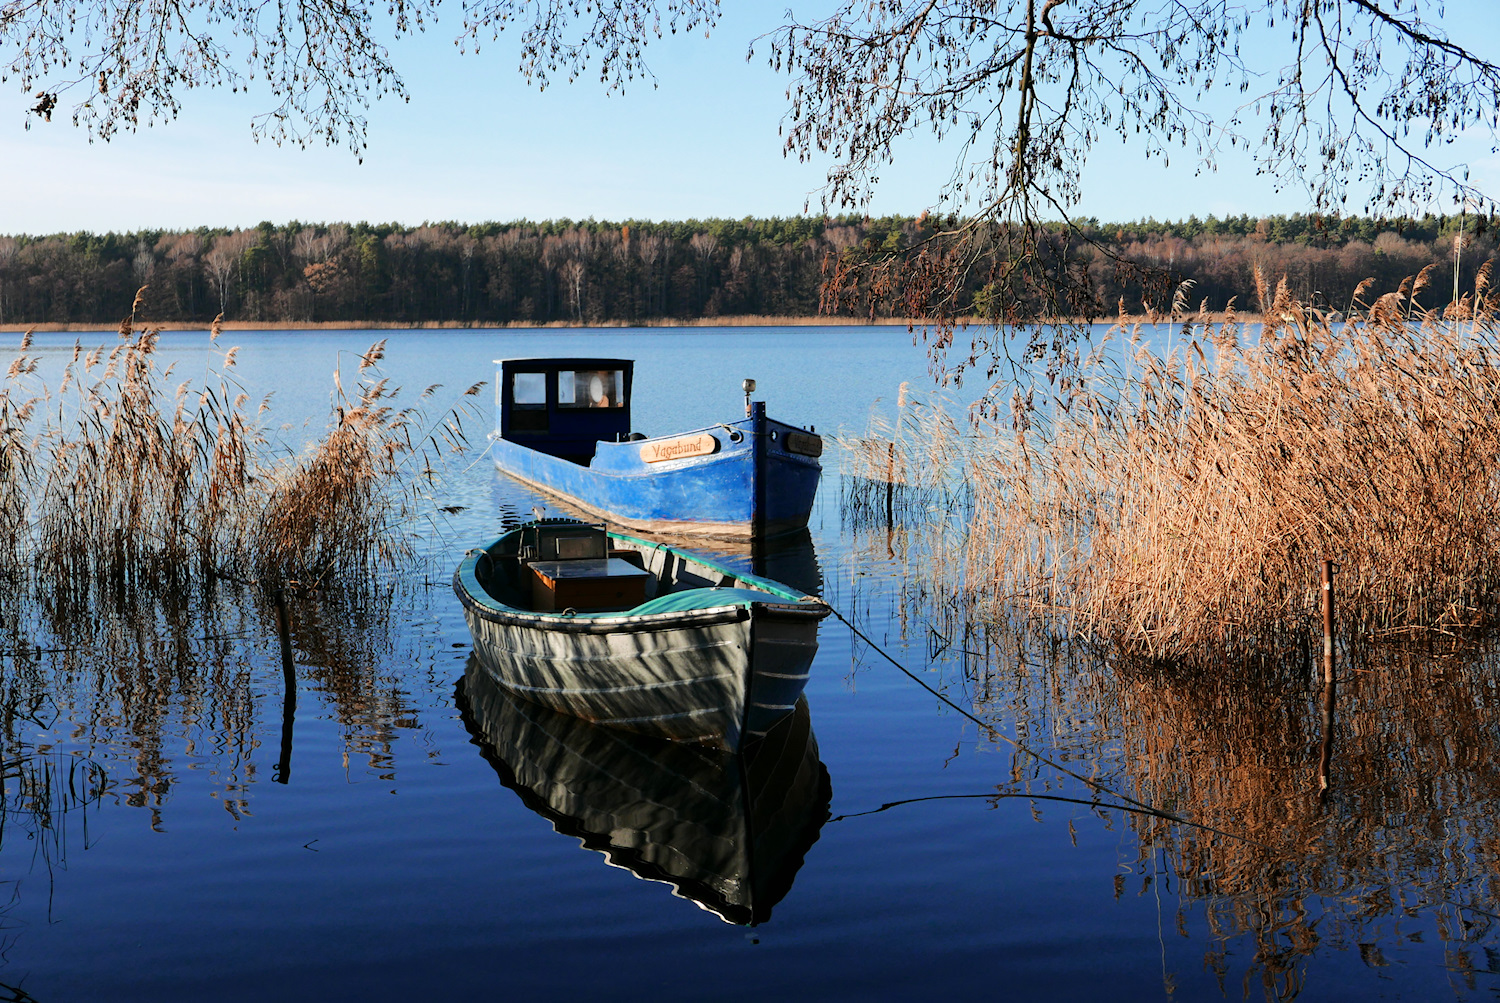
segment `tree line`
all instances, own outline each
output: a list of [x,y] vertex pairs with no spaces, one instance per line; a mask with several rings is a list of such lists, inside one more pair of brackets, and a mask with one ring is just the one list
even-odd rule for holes
[[[446,322],[463,324],[653,322],[749,315],[807,317],[829,308],[823,294],[831,264],[848,259],[900,259],[941,243],[963,220],[924,216],[863,216],[648,222],[555,221],[469,224],[260,224],[254,228],[0,236],[0,324],[115,323],[145,286],[143,314],[162,322],[254,321],[265,322]],[[1114,223],[1088,219],[1043,230],[1037,239],[1084,277],[1092,308],[1109,315],[1121,302],[1129,312],[1164,308],[1163,291],[1191,278],[1193,306],[1254,308],[1255,269],[1273,281],[1284,275],[1299,300],[1347,310],[1361,281],[1375,279],[1375,292],[1395,291],[1404,279],[1433,264],[1439,275],[1423,293],[1423,306],[1446,305],[1457,258],[1462,289],[1471,289],[1476,272],[1497,250],[1493,220],[1472,216],[1429,216],[1393,220],[1296,214]],[[959,294],[958,309],[982,314],[995,287],[993,274],[974,267]],[[845,296],[839,312],[901,314],[899,298],[872,294],[857,302]]]

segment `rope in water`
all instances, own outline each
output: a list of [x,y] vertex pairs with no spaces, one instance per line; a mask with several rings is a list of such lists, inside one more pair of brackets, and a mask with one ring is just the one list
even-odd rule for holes
[[[1013,797],[1081,804],[1093,807],[1111,807],[1121,811],[1152,816],[1260,847],[1268,845],[1260,840],[1182,817],[1128,797],[1062,766],[1016,740],[999,732],[991,725],[955,703],[905,667],[871,639],[825,599],[830,611],[857,636],[905,675],[959,714],[976,724],[993,737],[1004,740],[1020,751],[1082,782],[1096,793],[1120,799],[1126,804],[1109,805],[1097,800],[1089,802],[1064,796],[996,791],[978,795],[942,795],[906,799],[884,803],[874,810],[840,815],[830,821],[837,821],[882,812],[898,806],[935,800],[978,799]],[[1491,919],[1500,920],[1500,915],[1442,896],[1434,896],[1437,900]],[[1410,883],[1402,882],[1405,887],[1413,887]]]
[[[833,615],[847,626],[851,632],[897,669],[954,711],[975,724],[993,738],[1005,741],[1019,751],[1056,770],[1083,783],[1098,795],[1108,796],[1125,803],[1113,807],[1158,818],[1251,843],[1258,842],[1242,834],[1230,832],[1185,818],[1130,797],[1076,772],[1030,748],[1018,740],[1000,732],[992,725],[956,703],[903,665],[882,648],[830,603],[823,599]],[[1111,807],[1102,802],[1095,801],[1100,807]]]

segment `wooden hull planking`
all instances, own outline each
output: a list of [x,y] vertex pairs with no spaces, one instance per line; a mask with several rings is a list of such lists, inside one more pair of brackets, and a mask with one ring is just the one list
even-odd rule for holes
[[529,701],[581,719],[624,730],[737,750],[761,737],[792,710],[806,684],[817,649],[818,622],[828,613],[826,605],[784,586],[718,566],[671,548],[615,535],[615,541],[635,545],[652,574],[694,589],[775,587],[781,594],[766,592],[764,601],[746,603],[726,591],[725,605],[712,605],[712,592],[694,609],[638,615],[629,612],[576,616],[518,610],[492,599],[475,574],[482,550],[470,554],[455,573],[454,588],[463,603],[477,658],[497,683]]

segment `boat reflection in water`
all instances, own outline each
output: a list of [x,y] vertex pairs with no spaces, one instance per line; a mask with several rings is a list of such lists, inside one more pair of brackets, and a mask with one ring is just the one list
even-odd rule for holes
[[761,739],[739,754],[618,731],[530,704],[497,686],[472,655],[457,694],[463,721],[504,784],[560,831],[639,877],[672,885],[674,893],[736,925],[762,924],[785,895],[828,816],[832,785],[821,762],[805,697]]
[[806,528],[767,539],[755,539],[737,547],[718,541],[695,542],[694,549],[714,556],[727,566],[738,571],[745,571],[786,584],[812,595],[822,594],[823,580],[810,532]]

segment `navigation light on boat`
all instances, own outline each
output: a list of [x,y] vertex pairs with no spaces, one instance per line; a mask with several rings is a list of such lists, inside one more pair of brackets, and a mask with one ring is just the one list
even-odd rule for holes
[[745,402],[746,416],[749,417],[751,413],[751,394],[756,390],[756,380],[749,378],[742,380],[742,386],[745,396]]

